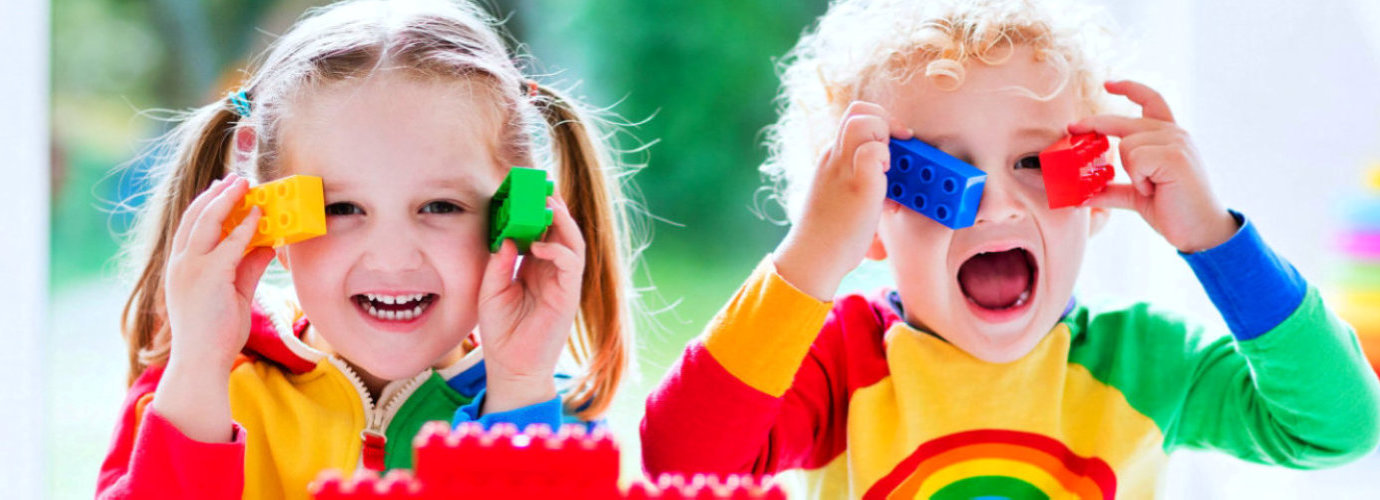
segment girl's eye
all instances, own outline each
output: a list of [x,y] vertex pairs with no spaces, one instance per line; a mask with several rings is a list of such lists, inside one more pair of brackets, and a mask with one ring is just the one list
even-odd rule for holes
[[325,208],[325,212],[327,216],[345,216],[362,214],[363,210],[358,206],[352,203],[347,202],[329,203]]
[[463,210],[457,205],[453,203],[444,201],[433,201],[428,203],[421,208],[422,213],[442,214],[455,213]]
[[1033,169],[1040,170],[1041,166],[1038,155],[1031,155],[1019,159],[1014,166],[1014,169],[1020,170],[1021,169]]

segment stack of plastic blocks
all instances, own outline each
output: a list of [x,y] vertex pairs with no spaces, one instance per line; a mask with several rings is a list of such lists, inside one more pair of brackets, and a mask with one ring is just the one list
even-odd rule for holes
[[520,253],[526,253],[532,242],[538,240],[553,220],[553,212],[546,207],[546,199],[554,193],[554,186],[543,170],[513,166],[490,201],[490,227],[489,240],[491,252],[496,252],[506,238],[514,240]]
[[974,225],[987,175],[979,169],[917,139],[900,140],[892,139],[889,143],[891,162],[887,175],[887,197],[952,229],[960,229]]
[[1376,372],[1380,374],[1380,164],[1368,170],[1362,192],[1344,201],[1342,227],[1335,242],[1340,257],[1333,282],[1335,295],[1331,301],[1340,316],[1354,327],[1363,349]]
[[636,482],[626,492],[618,486],[619,452],[610,433],[601,429],[588,434],[580,425],[565,426],[553,434],[547,426],[531,426],[521,434],[514,426],[499,424],[487,432],[476,424],[465,424],[453,431],[446,422],[430,422],[414,438],[416,472],[394,470],[381,477],[372,471],[362,470],[347,480],[336,471],[323,472],[310,488],[316,500],[451,499],[560,498],[598,500],[644,499],[758,499],[785,500],[785,492],[766,479],[759,481],[741,476],[718,477],[697,475],[687,481],[681,476],[662,476],[655,484]]
[[1114,176],[1114,171],[1104,158],[1111,145],[1104,135],[1092,133],[1067,136],[1041,152],[1038,157],[1050,209],[1064,207],[1079,206],[1104,189]]
[[285,178],[255,186],[248,191],[239,205],[234,208],[222,226],[222,237],[229,234],[249,214],[252,207],[259,206],[261,217],[248,247],[275,247],[294,243],[326,234],[324,202],[322,179],[314,176],[294,175]]

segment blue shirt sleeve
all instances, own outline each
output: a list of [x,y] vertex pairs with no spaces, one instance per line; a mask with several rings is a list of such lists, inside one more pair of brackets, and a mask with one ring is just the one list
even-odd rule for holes
[[559,396],[555,397],[550,400],[507,411],[480,415],[485,395],[485,391],[481,389],[477,396],[469,403],[457,409],[452,420],[452,427],[468,422],[477,422],[486,430],[498,423],[513,423],[520,431],[532,424],[543,424],[554,430],[559,428],[563,419],[563,403]]
[[1196,253],[1180,253],[1204,287],[1210,299],[1221,314],[1236,339],[1243,341],[1259,337],[1279,325],[1293,313],[1302,302],[1308,289],[1308,284],[1292,265],[1272,251],[1261,238],[1254,225],[1241,214],[1233,210],[1231,214],[1240,226],[1234,237],[1216,247]]

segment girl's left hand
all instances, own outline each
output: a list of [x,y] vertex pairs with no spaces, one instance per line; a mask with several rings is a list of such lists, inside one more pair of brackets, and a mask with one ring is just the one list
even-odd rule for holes
[[1108,115],[1098,115],[1085,118],[1067,127],[1071,134],[1096,132],[1121,138],[1119,152],[1123,167],[1131,179],[1131,184],[1109,184],[1105,190],[1092,198],[1091,206],[1135,210],[1173,246],[1182,252],[1189,253],[1210,249],[1224,243],[1235,234],[1238,224],[1210,189],[1202,163],[1186,132],[1176,124],[1168,106],[1158,92],[1140,83],[1127,80],[1106,82],[1105,87],[1109,93],[1124,96],[1142,107],[1142,118]]
[[487,373],[486,397],[480,412],[485,414],[506,411],[549,400],[556,396],[554,377],[556,364],[567,343],[580,302],[582,279],[585,263],[585,242],[565,203],[557,197],[550,197],[547,205],[553,212],[553,223],[542,241],[533,242],[516,275],[517,247],[511,240],[504,241],[497,253],[490,256],[480,288],[478,320]]

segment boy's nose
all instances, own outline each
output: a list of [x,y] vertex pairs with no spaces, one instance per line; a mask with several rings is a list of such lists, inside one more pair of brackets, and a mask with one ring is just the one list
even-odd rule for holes
[[1009,185],[1010,180],[995,176],[989,175],[983,191],[981,200],[974,225],[979,225],[1005,222],[1018,220],[1024,215],[1025,211],[1014,186]]

